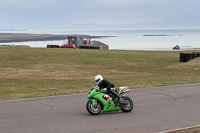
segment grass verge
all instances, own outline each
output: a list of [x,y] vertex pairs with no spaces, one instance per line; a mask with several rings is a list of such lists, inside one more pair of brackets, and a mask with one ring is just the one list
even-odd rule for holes
[[200,82],[200,58],[194,59],[186,63],[179,62],[179,51],[134,51],[112,50],[108,51],[100,50],[65,49],[30,48],[16,48],[0,47],[0,100],[33,97],[76,93],[87,92],[94,83],[94,76],[98,74],[102,75],[107,79],[108,79],[117,86],[129,86],[129,88],[138,88],[171,85],[179,84],[196,83]]

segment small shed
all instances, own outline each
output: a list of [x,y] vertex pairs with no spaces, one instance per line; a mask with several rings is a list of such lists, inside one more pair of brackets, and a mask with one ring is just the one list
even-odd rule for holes
[[99,41],[98,41],[94,43],[90,46],[102,46],[102,49],[108,50],[109,48],[109,46]]

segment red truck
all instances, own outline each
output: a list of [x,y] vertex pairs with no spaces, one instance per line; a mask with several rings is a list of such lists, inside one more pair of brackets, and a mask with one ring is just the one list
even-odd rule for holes
[[76,46],[72,43],[67,43],[65,44],[60,46],[60,48],[76,48]]

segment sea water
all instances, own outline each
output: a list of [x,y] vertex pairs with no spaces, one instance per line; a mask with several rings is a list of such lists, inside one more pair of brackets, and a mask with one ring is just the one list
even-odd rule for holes
[[[113,37],[96,38],[91,40],[100,41],[108,45],[109,45],[109,49],[115,49],[136,50],[169,50],[173,48],[174,46],[178,45],[182,48],[180,49],[193,48],[200,48],[200,29],[196,28],[198,29],[102,29],[82,30],[32,30],[24,31],[21,33],[53,34],[62,34],[60,35],[67,34],[82,34],[94,36],[115,36]],[[32,47],[45,47],[48,45],[61,45],[65,42],[62,40],[58,40],[60,41],[39,41],[25,42],[9,43],[7,44],[20,45],[28,45]]]

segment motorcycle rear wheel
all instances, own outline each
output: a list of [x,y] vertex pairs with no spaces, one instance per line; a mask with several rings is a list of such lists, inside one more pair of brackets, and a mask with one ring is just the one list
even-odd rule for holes
[[132,111],[134,105],[132,101],[129,97],[123,96],[122,99],[123,97],[123,101],[127,103],[126,105],[121,105],[121,110],[124,112],[128,112]]
[[93,107],[92,102],[93,101],[88,101],[86,105],[86,108],[89,113],[93,115],[97,115],[100,114],[101,110],[101,106],[99,102],[97,100],[97,102]]

